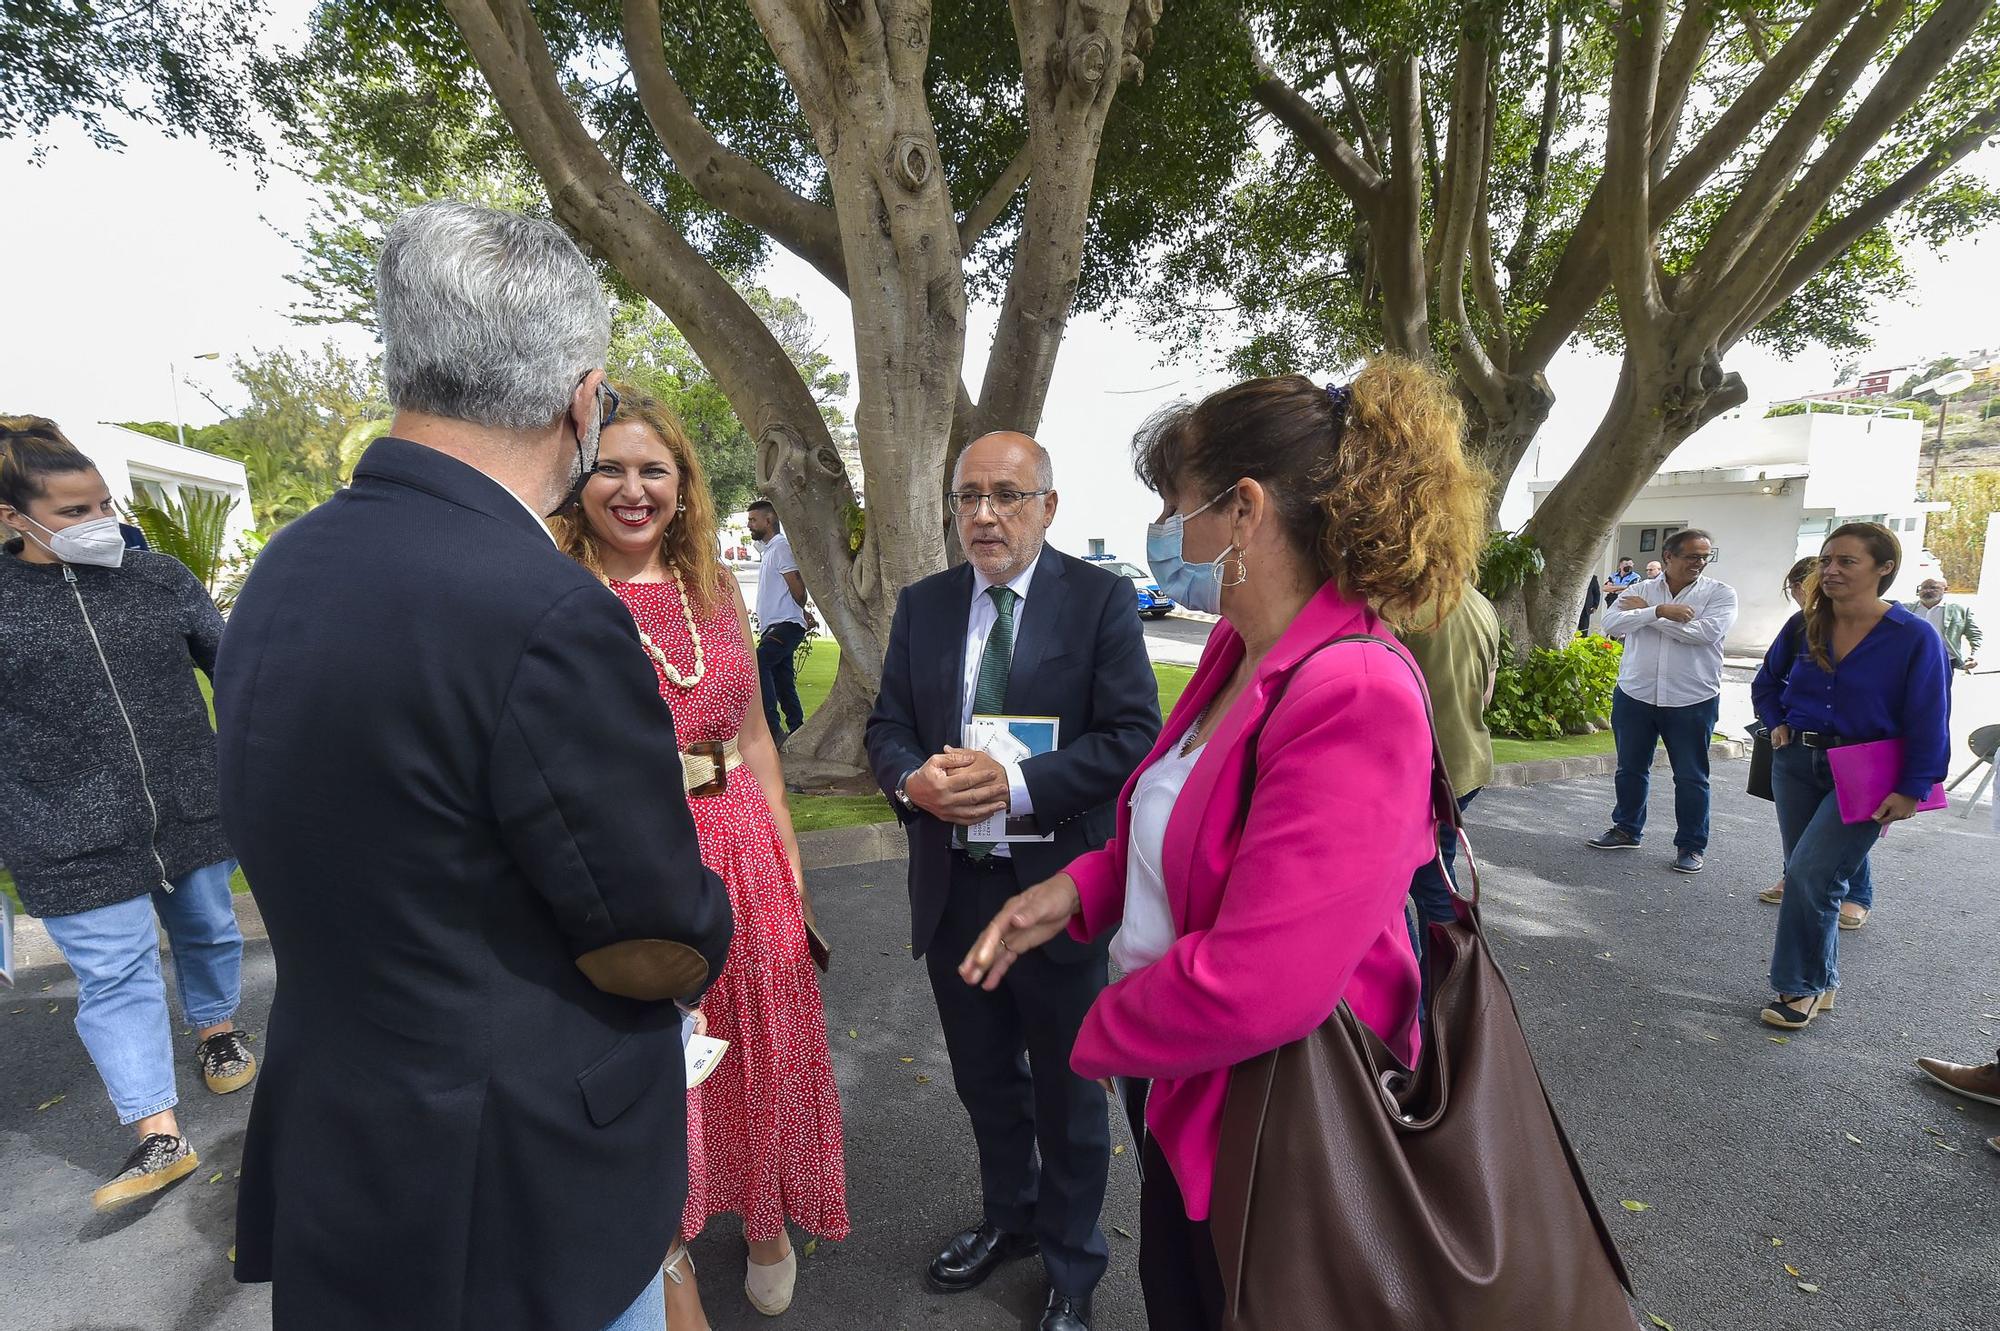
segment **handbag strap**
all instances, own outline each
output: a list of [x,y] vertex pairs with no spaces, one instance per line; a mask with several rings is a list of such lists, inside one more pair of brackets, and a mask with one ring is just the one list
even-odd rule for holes
[[[1358,633],[1339,636],[1322,644],[1300,660],[1299,666],[1328,648],[1347,643],[1372,643],[1384,649],[1410,672],[1423,703],[1429,735],[1432,760],[1431,796],[1434,818],[1433,836],[1434,860],[1455,900],[1462,905],[1476,910],[1480,897],[1478,868],[1463,827],[1462,818],[1438,737],[1434,711],[1427,682],[1404,648],[1377,634]],[[1469,898],[1460,894],[1453,875],[1445,864],[1437,832],[1442,828],[1449,828],[1467,870],[1472,886]]]

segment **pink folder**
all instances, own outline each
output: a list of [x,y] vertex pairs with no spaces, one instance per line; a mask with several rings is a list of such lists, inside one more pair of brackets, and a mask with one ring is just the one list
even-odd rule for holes
[[[1885,798],[1892,793],[1902,774],[1906,744],[1900,738],[1841,746],[1827,751],[1835,786],[1839,811],[1844,823],[1854,824],[1870,821]],[[1942,784],[1935,784],[1929,794],[1916,804],[1918,812],[1947,808],[1948,801]]]

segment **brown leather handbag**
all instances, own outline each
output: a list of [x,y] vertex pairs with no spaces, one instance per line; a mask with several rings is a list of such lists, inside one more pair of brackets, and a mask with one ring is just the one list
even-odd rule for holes
[[1228,1331],[1621,1331],[1633,1327],[1628,1276],[1538,1074],[1503,974],[1482,937],[1476,872],[1458,826],[1458,810],[1434,740],[1433,802],[1439,821],[1460,838],[1461,864],[1473,886],[1470,899],[1456,897],[1457,920],[1428,928],[1434,990],[1418,1067],[1406,1071],[1345,1003],[1313,1035],[1235,1067],[1230,1075],[1209,1219],[1221,1269]]

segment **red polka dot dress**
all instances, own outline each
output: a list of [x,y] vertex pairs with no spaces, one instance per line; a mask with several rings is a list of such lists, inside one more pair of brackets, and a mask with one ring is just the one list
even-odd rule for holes
[[[823,1006],[791,869],[764,791],[746,766],[731,772],[725,794],[689,800],[703,860],[727,884],[736,928],[725,966],[702,1000],[710,1034],[731,1046],[709,1079],[689,1093],[688,1195],[682,1231],[692,1239],[715,1214],[739,1214],[751,1241],[776,1239],[788,1220],[815,1236],[844,1239],[850,1230],[845,1198],[841,1112],[831,1064]],[[746,646],[733,589],[725,585],[711,614],[694,614],[706,665],[701,679],[686,688],[659,674],[681,745],[737,737],[749,707],[760,706],[756,665]],[[694,673],[695,657],[678,588],[672,583],[612,583],[610,588],[626,603],[636,622],[684,678]]]

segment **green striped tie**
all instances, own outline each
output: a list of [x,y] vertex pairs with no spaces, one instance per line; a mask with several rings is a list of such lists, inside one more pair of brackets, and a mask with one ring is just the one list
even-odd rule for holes
[[[995,586],[987,589],[996,609],[996,621],[985,642],[973,697],[973,714],[1000,714],[1005,705],[1014,641],[1014,618],[1017,595],[1007,586]],[[966,851],[974,860],[982,860],[993,854],[994,842],[972,842]]]

